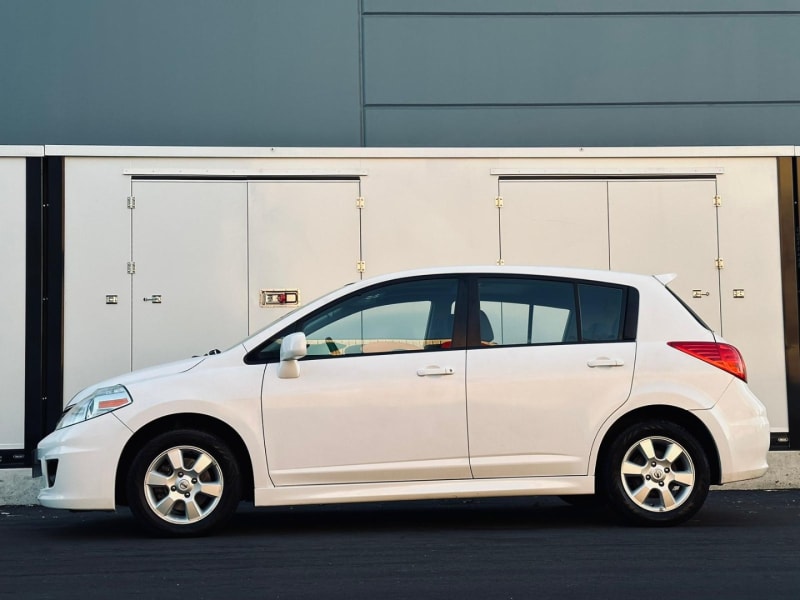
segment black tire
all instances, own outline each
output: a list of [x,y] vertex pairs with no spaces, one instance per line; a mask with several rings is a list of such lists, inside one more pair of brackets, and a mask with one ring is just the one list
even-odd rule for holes
[[240,471],[234,455],[223,441],[205,432],[192,430],[178,430],[161,434],[143,445],[133,461],[126,482],[128,503],[134,516],[150,533],[172,536],[195,536],[207,534],[225,523],[235,511],[241,497],[241,482]]
[[612,509],[625,520],[633,524],[655,526],[672,526],[688,520],[701,508],[707,496],[710,483],[710,471],[708,459],[702,447],[693,435],[683,427],[670,421],[655,420],[629,426],[612,442],[600,471],[599,485]]

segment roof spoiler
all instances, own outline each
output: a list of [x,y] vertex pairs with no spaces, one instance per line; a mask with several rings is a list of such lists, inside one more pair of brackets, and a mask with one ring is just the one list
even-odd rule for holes
[[677,273],[668,273],[666,274],[654,275],[655,278],[664,285],[667,286],[671,282],[677,277]]

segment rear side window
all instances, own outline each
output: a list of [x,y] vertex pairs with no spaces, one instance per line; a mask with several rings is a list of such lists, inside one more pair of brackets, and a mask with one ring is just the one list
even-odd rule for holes
[[635,339],[638,308],[638,292],[628,287],[578,281],[523,278],[484,277],[478,283],[480,346],[497,346],[615,342]]
[[598,342],[617,341],[622,339],[622,330],[624,310],[624,290],[620,288],[586,284],[579,284],[578,289],[581,323],[582,340],[588,342]]
[[574,285],[569,282],[531,279],[487,278],[479,282],[480,303],[480,336],[482,345],[505,345],[552,344],[578,341]]

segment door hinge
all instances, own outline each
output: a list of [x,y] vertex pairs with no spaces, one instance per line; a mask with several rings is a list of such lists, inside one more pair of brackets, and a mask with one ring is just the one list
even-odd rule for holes
[[135,207],[136,201],[135,196],[128,196],[127,199],[127,208],[133,210],[131,209],[135,209]]
[[356,207],[359,209],[364,209],[365,207],[365,198],[363,197],[358,197],[356,200]]
[[722,270],[724,267],[724,259],[722,258],[717,258],[715,261],[715,265],[718,270]]
[[366,266],[365,261],[358,261],[357,264],[357,271],[360,273],[364,273],[366,269]]
[[495,198],[495,206],[498,208],[502,208],[504,204],[502,195]]
[[131,262],[133,261],[127,263],[127,273],[132,275],[136,273],[136,267],[135,262]]
[[722,204],[722,200],[721,196],[717,195],[715,195],[713,200],[715,208],[716,207],[720,207]]

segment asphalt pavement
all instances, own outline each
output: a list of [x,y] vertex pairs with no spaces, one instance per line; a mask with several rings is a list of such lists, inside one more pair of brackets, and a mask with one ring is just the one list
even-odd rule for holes
[[622,526],[604,509],[573,508],[556,498],[517,498],[259,509],[243,504],[228,527],[214,536],[195,539],[158,539],[145,536],[125,509],[117,513],[73,513],[34,507],[0,507],[0,598],[31,599],[157,598],[224,599],[273,598],[421,599],[430,598],[564,598],[709,599],[800,599],[800,490],[773,491],[714,491],[699,514],[683,526],[661,529]]

